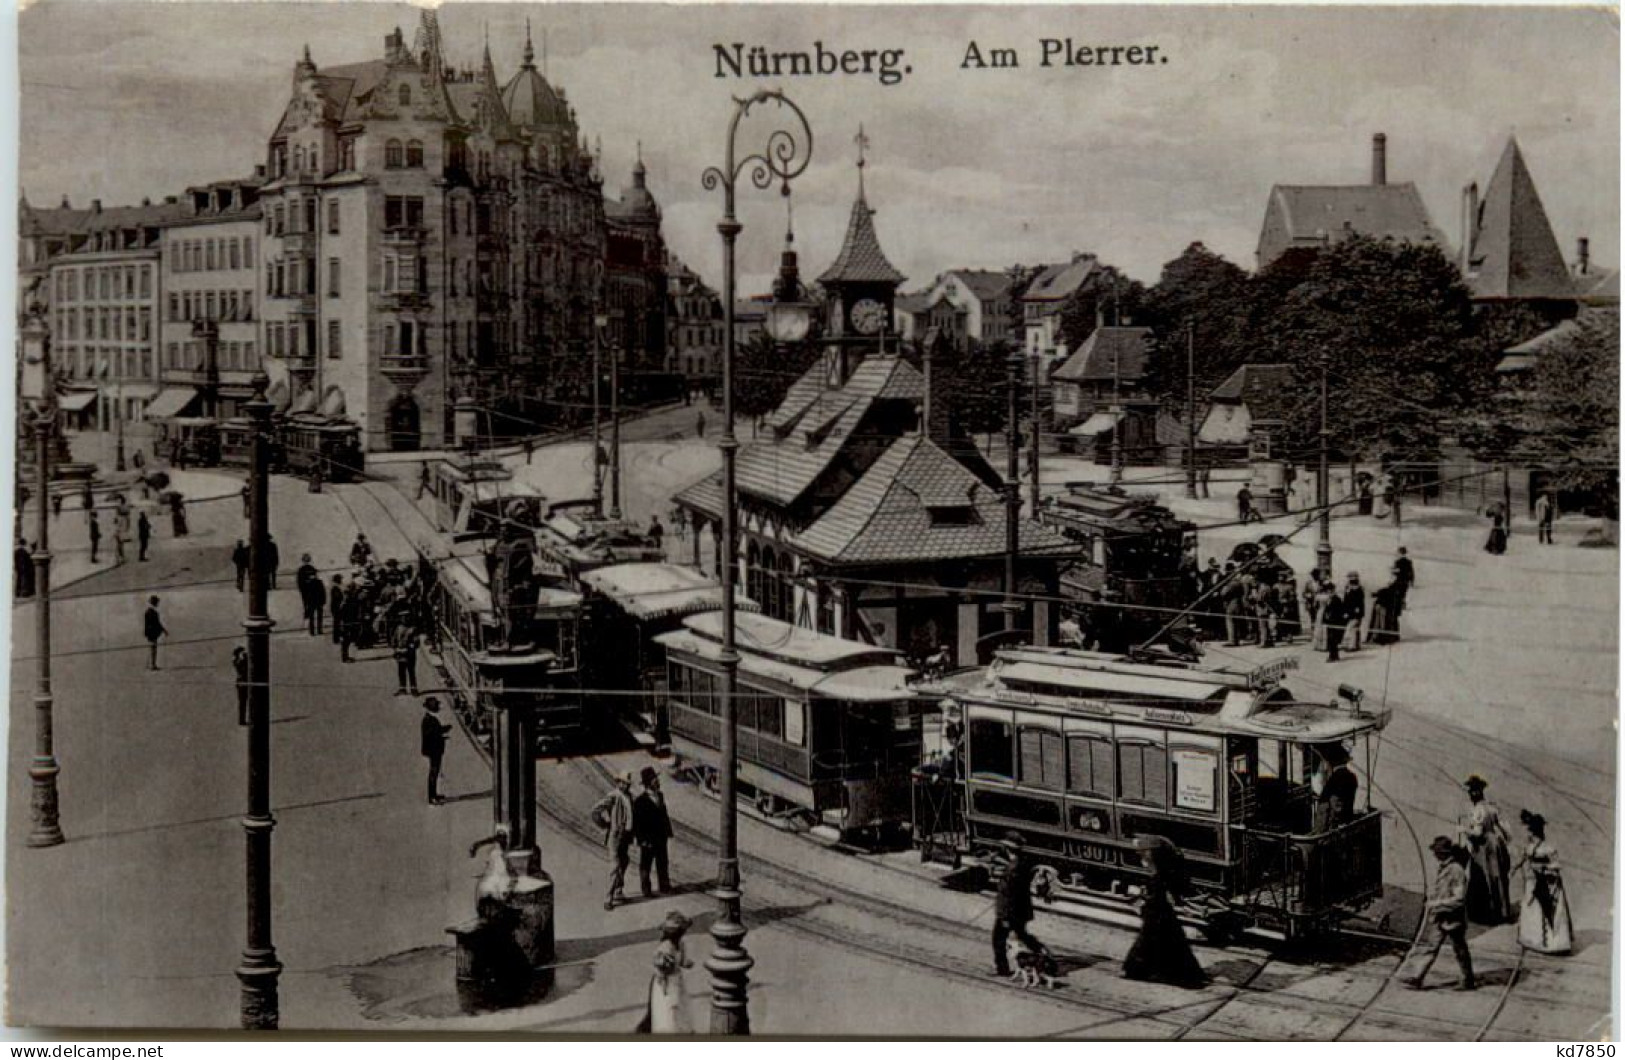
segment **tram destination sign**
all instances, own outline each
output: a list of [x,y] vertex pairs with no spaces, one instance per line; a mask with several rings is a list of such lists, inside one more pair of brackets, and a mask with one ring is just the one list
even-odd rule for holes
[[1247,677],[1250,688],[1254,690],[1266,690],[1278,686],[1287,674],[1299,669],[1300,661],[1298,655],[1284,657],[1259,666],[1248,673]]

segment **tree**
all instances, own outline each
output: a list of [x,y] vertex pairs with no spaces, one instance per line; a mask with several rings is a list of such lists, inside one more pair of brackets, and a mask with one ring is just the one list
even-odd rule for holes
[[1094,331],[1098,319],[1110,324],[1131,320],[1140,323],[1148,292],[1143,284],[1124,275],[1114,267],[1108,265],[1092,271],[1063,304],[1060,313],[1059,342],[1069,351],[1076,351]]
[[[969,434],[983,434],[1003,430],[1006,424],[1008,376],[1007,361],[1016,346],[1003,341],[982,345],[973,341],[966,348],[955,350],[948,344],[933,354],[932,382],[949,404],[956,427]],[[911,357],[918,366],[922,354],[916,348]]]
[[1145,322],[1154,329],[1144,384],[1150,393],[1184,407],[1187,383],[1187,341],[1194,341],[1195,391],[1200,402],[1239,367],[1252,359],[1255,352],[1251,339],[1254,290],[1245,270],[1196,242],[1163,267],[1158,283],[1148,292],[1144,306]]
[[806,372],[819,357],[819,348],[810,341],[787,345],[775,343],[763,332],[757,332],[735,347],[735,361],[733,373],[735,414],[754,421],[774,411],[783,401],[790,386]]
[[1528,408],[1527,433],[1516,455],[1546,468],[1556,489],[1596,491],[1611,497],[1617,491],[1619,444],[1620,329],[1618,309],[1584,311],[1575,321],[1575,326],[1545,347],[1538,356]]

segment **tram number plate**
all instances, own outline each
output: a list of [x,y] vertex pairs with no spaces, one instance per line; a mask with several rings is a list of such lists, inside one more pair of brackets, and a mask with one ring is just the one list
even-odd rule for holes
[[1098,864],[1117,864],[1117,852],[1115,848],[1098,844],[1082,842],[1075,840],[1066,840],[1066,851],[1069,857]]

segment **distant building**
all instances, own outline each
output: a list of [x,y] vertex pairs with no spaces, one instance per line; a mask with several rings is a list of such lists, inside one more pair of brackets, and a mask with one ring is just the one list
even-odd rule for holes
[[1481,200],[1476,182],[1463,189],[1464,236],[1461,257],[1462,272],[1475,300],[1568,303],[1576,299],[1576,288],[1517,142],[1510,138]]
[[1095,254],[1075,253],[1069,262],[1045,266],[1040,269],[1021,297],[1025,352],[1029,357],[1038,356],[1047,374],[1070,353],[1061,341],[1060,331],[1062,310],[1068,299],[1100,270],[1101,265]]
[[736,348],[743,346],[766,334],[767,310],[771,300],[769,296],[764,295],[735,301],[733,324],[735,344]]
[[1208,395],[1209,408],[1198,430],[1198,443],[1212,447],[1267,450],[1267,441],[1286,418],[1287,402],[1293,380],[1292,367],[1284,364],[1251,364],[1242,366]]
[[[921,294],[899,299],[899,318],[911,317],[901,330],[905,339],[920,335],[930,326],[954,330],[954,342],[986,345],[1009,338],[1010,297],[1012,288],[1012,277],[997,271],[961,269],[943,273],[931,287]],[[923,313],[930,319],[921,319]]]
[[1092,450],[1098,463],[1110,462],[1114,443],[1126,465],[1147,465],[1159,462],[1162,454],[1156,429],[1161,402],[1145,393],[1143,383],[1152,333],[1148,327],[1098,325],[1075,353],[1051,374],[1055,428]]
[[1371,182],[1363,185],[1275,185],[1270,192],[1257,249],[1257,266],[1260,271],[1289,256],[1310,255],[1356,235],[1413,244],[1433,244],[1450,253],[1443,233],[1435,227],[1415,185],[1409,182],[1392,184],[1387,181],[1386,135],[1379,133],[1373,137]]
[[665,371],[683,376],[691,389],[710,384],[720,378],[720,359],[724,336],[724,322],[719,294],[704,283],[700,276],[674,256],[668,254],[666,269],[667,282],[666,345]]
[[606,202],[607,241],[605,279],[607,303],[611,318],[610,340],[627,353],[626,369],[634,372],[663,370],[666,352],[666,322],[667,280],[665,272],[666,251],[661,232],[661,210],[647,186],[646,169],[640,156],[634,165],[632,185],[625,189],[619,202]]

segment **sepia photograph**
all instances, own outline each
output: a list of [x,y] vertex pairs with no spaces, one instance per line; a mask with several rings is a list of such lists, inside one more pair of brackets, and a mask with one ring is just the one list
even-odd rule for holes
[[415,1038],[715,1036],[1012,1040],[1602,1043],[1614,1039],[1619,631],[1620,45],[1617,7],[330,2],[37,0],[16,13],[18,117],[11,635],[4,862],[5,1022],[13,1036],[162,1035]]

